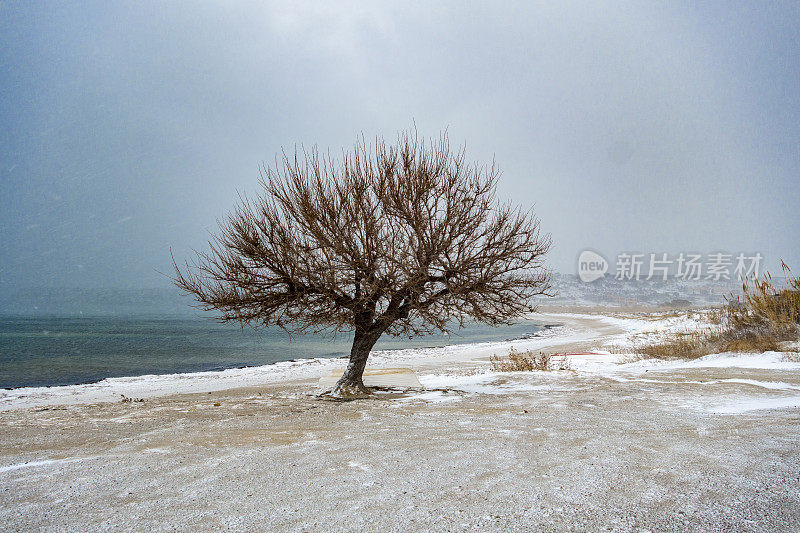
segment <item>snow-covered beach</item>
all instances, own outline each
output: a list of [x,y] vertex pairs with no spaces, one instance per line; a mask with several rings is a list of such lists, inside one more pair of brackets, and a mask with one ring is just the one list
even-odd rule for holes
[[[234,388],[298,381],[298,387],[308,389],[307,380],[315,380],[332,369],[344,367],[345,359],[311,357],[259,366],[212,371],[108,378],[96,382],[78,385],[14,388],[0,391],[0,411],[25,407],[119,401],[122,396],[133,398],[151,398],[182,393],[211,392]],[[542,322],[559,324],[567,320],[572,326],[561,326],[555,329],[545,328],[529,338],[507,341],[456,344],[442,347],[376,351],[370,358],[370,367],[402,365],[418,368],[437,367],[447,363],[478,361],[494,354],[505,354],[511,346],[528,349],[539,349],[548,345],[555,338],[558,343],[579,342],[595,335],[594,328],[573,327],[582,321],[581,315],[562,314],[544,316]]]
[[[640,530],[749,528],[756,531],[800,528],[800,424],[800,360],[790,352],[755,354],[717,354],[690,361],[643,360],[623,352],[638,338],[702,327],[702,315],[545,315],[544,320],[564,324],[523,340],[375,353],[369,367],[403,367],[415,370],[424,388],[382,393],[372,400],[338,403],[317,399],[317,380],[344,361],[319,359],[216,372],[110,379],[86,385],[0,391],[2,525],[9,529],[64,529],[80,524],[91,530],[128,528],[174,530],[214,527],[305,530],[527,530],[531,528]],[[512,344],[516,349],[573,352],[568,371],[499,373],[491,370],[487,357],[506,354]]]

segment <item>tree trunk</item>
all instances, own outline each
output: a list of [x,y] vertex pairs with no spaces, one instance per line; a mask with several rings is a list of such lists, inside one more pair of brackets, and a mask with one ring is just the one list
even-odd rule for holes
[[336,397],[349,398],[363,397],[369,394],[369,389],[363,385],[363,374],[370,352],[380,335],[381,334],[370,333],[366,334],[357,332],[354,339],[349,358],[349,361],[344,373],[332,390],[331,395]]

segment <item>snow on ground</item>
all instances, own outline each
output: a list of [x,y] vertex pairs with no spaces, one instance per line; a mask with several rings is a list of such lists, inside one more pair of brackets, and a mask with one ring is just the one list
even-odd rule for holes
[[34,461],[29,461],[0,467],[0,474],[26,468],[32,468],[49,465],[60,464],[78,461],[82,459],[74,458],[68,458],[66,459],[50,459]]
[[[457,401],[464,394],[533,394],[579,386],[580,380],[607,379],[618,382],[633,381],[645,383],[736,387],[736,391],[726,394],[714,404],[697,400],[687,401],[684,406],[730,414],[775,408],[797,408],[800,397],[800,359],[792,359],[784,352],[712,354],[695,360],[639,360],[631,353],[635,345],[645,339],[652,340],[676,333],[696,331],[709,325],[703,313],[693,312],[673,315],[615,315],[547,314],[547,320],[561,322],[561,326],[543,330],[535,337],[497,342],[375,352],[370,359],[370,368],[406,366],[415,370],[423,386],[423,391],[413,391],[402,401],[446,402]],[[71,386],[24,388],[0,391],[0,411],[27,407],[108,402],[127,398],[152,398],[177,394],[220,391],[228,389],[297,381],[311,381],[344,366],[345,360],[324,358],[282,362],[271,365],[211,372],[112,378],[89,384]],[[512,346],[518,350],[577,351],[568,349],[579,345],[592,352],[568,356],[570,371],[507,373],[492,372],[487,359],[493,355],[505,355]]]
[[604,316],[600,320],[605,323],[615,325],[626,332],[606,340],[605,345],[614,348],[618,351],[630,350],[638,343],[643,341],[654,342],[664,339],[677,333],[690,333],[711,327],[706,314],[701,312],[689,312],[675,315],[651,315],[644,318],[640,316]]
[[0,411],[4,410],[28,407],[68,404],[82,404],[118,401],[123,396],[130,398],[150,398],[178,394],[220,391],[233,388],[254,386],[267,383],[277,383],[291,379],[312,379],[342,365],[341,360],[320,358],[296,361],[287,361],[269,365],[219,371],[109,378],[93,383],[77,385],[46,387],[29,387],[0,391]]
[[[681,394],[666,401],[680,408],[688,408],[716,414],[739,414],[770,409],[800,408],[800,359],[787,352],[741,353],[726,353],[712,354],[693,360],[640,359],[630,352],[641,339],[655,340],[679,332],[692,332],[710,326],[703,313],[691,313],[672,316],[606,316],[567,314],[555,315],[564,318],[595,320],[617,327],[622,333],[594,338],[596,347],[592,352],[568,355],[570,371],[538,372],[501,372],[484,371],[467,375],[457,369],[422,375],[420,381],[426,389],[453,390],[468,394],[513,394],[562,390],[566,387],[581,387],[584,383],[579,380],[604,379],[619,382],[637,382],[670,387],[695,386],[694,392],[681,389]],[[566,335],[581,336],[574,329]],[[611,353],[608,346],[624,353]]]
[[[527,380],[520,381],[507,379],[507,375],[519,373],[511,373],[491,372],[487,371],[477,374],[463,376],[448,374],[431,374],[420,377],[420,381],[426,389],[434,389],[447,390],[452,389],[472,394],[503,394],[546,390],[551,387],[545,383],[538,383]],[[548,376],[540,375],[539,379],[546,379],[555,375]]]
[[[0,456],[0,480],[5,490],[0,522],[13,529],[132,529],[404,530],[643,530],[794,530],[800,525],[799,466],[797,410],[800,406],[800,361],[785,353],[711,355],[694,361],[652,361],[609,352],[642,335],[661,335],[670,328],[703,327],[699,319],[559,315],[565,326],[523,341],[376,353],[369,365],[413,368],[424,387],[415,391],[382,391],[375,400],[346,403],[323,402],[311,395],[314,381],[343,360],[315,360],[220,372],[116,379],[88,386],[1,391],[3,444]],[[485,357],[504,353],[512,344],[519,349],[596,353],[571,356],[571,371],[494,373]],[[143,403],[108,403],[59,409],[11,410],[15,407],[108,399],[209,390],[232,389],[194,397],[153,398]],[[252,384],[266,386],[255,390],[234,388]]]
[[741,414],[754,411],[773,409],[800,408],[800,395],[789,397],[761,398],[741,398],[726,402],[713,404],[708,406],[707,410],[714,413],[723,414]]
[[795,361],[785,352],[770,352],[760,353],[739,353],[731,352],[707,355],[693,360],[669,360],[649,359],[617,365],[616,370],[633,372],[640,371],[664,371],[697,368],[728,368],[774,370],[800,371],[800,361]]

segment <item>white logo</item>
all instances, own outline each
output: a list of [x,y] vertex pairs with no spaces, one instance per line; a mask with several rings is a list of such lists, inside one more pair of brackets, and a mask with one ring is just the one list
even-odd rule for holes
[[578,275],[580,280],[584,282],[591,282],[603,277],[608,270],[608,262],[602,255],[590,250],[583,250],[578,257]]

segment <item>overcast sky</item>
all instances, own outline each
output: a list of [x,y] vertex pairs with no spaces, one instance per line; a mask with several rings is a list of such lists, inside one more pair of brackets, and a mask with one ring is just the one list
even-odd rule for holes
[[557,270],[574,273],[577,253],[590,247],[611,258],[620,251],[661,252],[762,252],[773,270],[782,256],[800,272],[800,2],[625,2],[415,3],[227,2],[11,2],[0,2],[0,286],[147,287],[167,285],[156,271],[168,269],[170,247],[179,259],[204,245],[218,218],[235,205],[238,192],[257,193],[258,164],[299,143],[338,150],[351,145],[359,132],[390,137],[415,122],[421,134],[435,136],[447,126],[453,144],[466,143],[468,158],[484,162],[495,157],[503,172],[499,193],[525,206],[533,205],[556,244],[548,263]]

